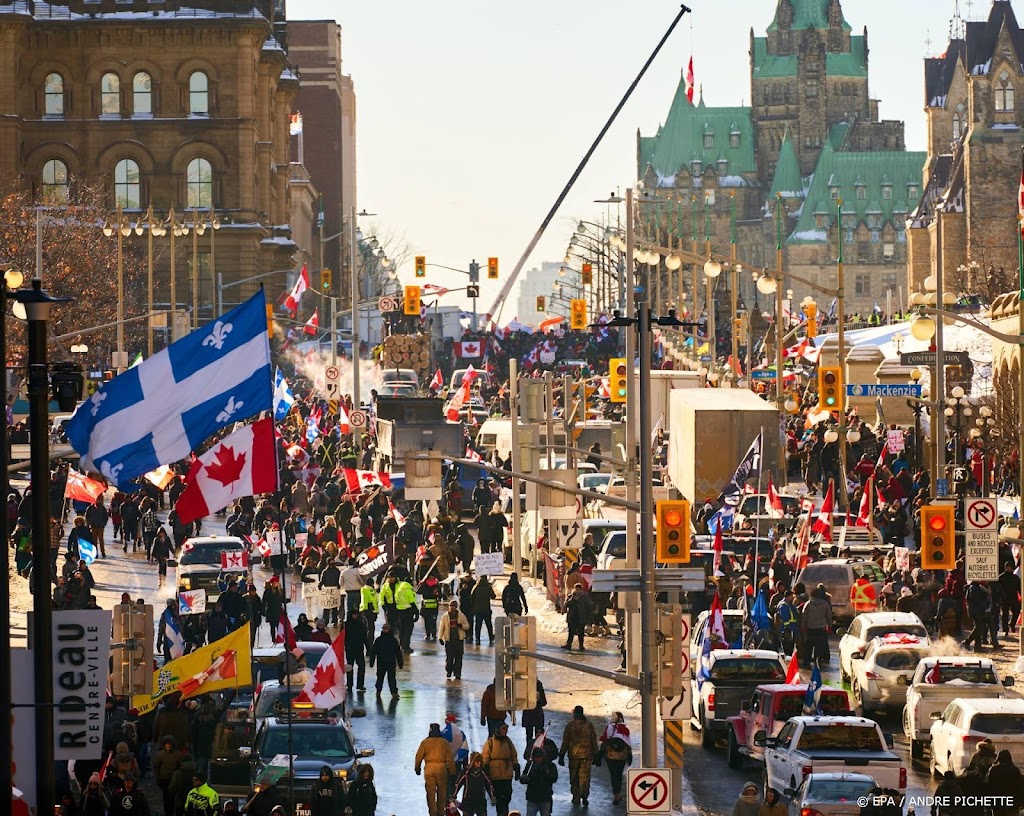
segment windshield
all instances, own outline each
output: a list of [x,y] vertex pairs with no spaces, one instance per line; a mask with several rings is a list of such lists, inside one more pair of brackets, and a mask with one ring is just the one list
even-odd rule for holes
[[606,485],[612,479],[610,474],[595,474],[582,475],[581,480],[583,489],[594,491],[598,487]]
[[736,658],[716,661],[711,670],[709,678],[713,681],[729,681],[733,680],[747,682],[773,682],[784,678],[785,673],[777,660],[754,658]]
[[179,560],[181,565],[221,565],[221,553],[225,551],[234,552],[242,550],[239,546],[229,541],[215,543],[196,545],[189,549],[183,551]]
[[1010,714],[976,714],[972,720],[969,730],[992,735],[1018,735],[1024,733],[1024,715]]
[[[312,756],[320,758],[348,758],[353,756],[354,752],[345,729],[339,725],[323,724],[307,724],[297,725],[293,723],[292,731],[293,747],[293,754],[301,756]],[[272,759],[277,754],[289,754],[288,727],[278,726],[267,731],[259,752],[261,758]]]
[[[876,582],[884,582],[885,578],[884,572],[878,565],[873,562],[864,562],[866,563],[853,565],[854,578],[866,577],[869,581]],[[902,632],[907,630],[898,630]]]
[[851,779],[829,779],[819,778],[811,781],[804,801],[823,802],[852,802],[867,795],[873,789],[874,783],[872,779],[861,780]]
[[[776,721],[785,721],[792,717],[802,715],[805,698],[805,694],[790,694],[782,697],[777,707]],[[823,693],[820,698],[820,706],[824,715],[836,715],[849,710],[848,701],[845,694]]]
[[959,681],[968,683],[991,684],[998,684],[998,679],[992,667],[987,666],[969,665],[958,666],[954,665],[939,664],[937,679],[933,673],[934,669],[924,671],[925,682],[932,683],[945,683],[953,681]]
[[878,637],[882,637],[893,634],[909,634],[924,638],[928,638],[928,633],[924,625],[906,624],[889,624],[887,625],[881,625],[868,628],[864,637],[865,641],[869,641],[874,638]]
[[799,746],[801,750],[824,750],[881,751],[885,750],[875,726],[870,727],[840,724],[812,725],[806,727],[800,739]]
[[[255,718],[279,717],[283,716],[289,711],[289,691],[286,685],[274,688],[266,688],[260,694],[255,707]],[[290,696],[294,698],[302,690],[293,685]]]

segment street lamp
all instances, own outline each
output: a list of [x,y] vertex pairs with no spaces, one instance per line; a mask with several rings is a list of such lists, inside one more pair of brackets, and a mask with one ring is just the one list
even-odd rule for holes
[[[927,405],[924,403],[915,399],[909,399],[905,402],[914,414],[914,447],[915,467],[919,470],[922,466],[921,414],[927,410]],[[922,378],[923,374],[919,369],[914,368],[910,375],[911,383],[916,386]]]
[[963,447],[963,433],[965,426],[965,421],[969,423],[973,410],[962,386],[956,386],[950,391],[951,395],[946,401],[946,406],[943,411],[946,418],[956,440],[953,461],[954,467],[960,463],[960,452]]
[[117,223],[112,225],[105,223],[102,228],[105,236],[110,237],[116,233],[117,240],[116,257],[117,285],[116,320],[116,338],[117,352],[111,366],[119,370],[126,367],[127,363],[124,359],[124,327],[123,323],[124,289],[123,266],[123,239],[131,235],[133,229],[129,223],[124,220],[122,207],[119,202],[116,209]]
[[722,269],[722,265],[712,257],[704,263],[704,272],[706,277],[707,293],[706,297],[707,305],[707,318],[709,349],[713,360],[717,360],[717,344],[716,321],[714,298],[714,287]]

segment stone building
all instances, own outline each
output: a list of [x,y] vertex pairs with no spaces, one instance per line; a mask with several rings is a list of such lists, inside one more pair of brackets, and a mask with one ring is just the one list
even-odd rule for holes
[[[902,121],[879,121],[878,104],[868,93],[868,33],[853,34],[839,0],[778,0],[775,15],[763,38],[750,34],[751,105],[721,108],[689,103],[682,78],[665,122],[652,137],[638,136],[638,174],[642,188],[652,197],[669,201],[640,209],[648,235],[703,252],[707,243],[717,258],[727,260],[733,251],[744,266],[775,267],[777,246],[782,246],[784,270],[834,289],[841,243],[846,269],[847,312],[867,314],[876,306],[884,310],[889,294],[896,309],[906,261],[904,220],[919,198],[925,154],[905,151]],[[728,291],[731,275],[721,275],[715,297],[720,338],[729,331]],[[736,275],[741,307],[752,306],[758,297],[750,274]],[[790,279],[795,301],[811,293],[826,313],[829,307],[824,296]],[[839,220],[839,200],[843,202],[842,224]]]
[[[151,204],[160,220],[211,222],[215,215],[221,226],[198,237],[194,260],[192,234],[176,240],[177,283],[174,299],[180,311],[192,307],[190,264],[198,262],[200,318],[211,316],[220,278],[225,309],[249,296],[263,282],[272,298],[282,292],[298,248],[289,229],[294,197],[317,195],[289,165],[289,117],[299,86],[299,75],[287,62],[284,0],[163,0],[73,0],[51,4],[40,0],[0,0],[0,172],[25,176],[39,199],[60,205],[77,180],[102,181],[108,192],[111,215],[120,204],[130,222],[140,222]],[[171,229],[165,237],[154,237],[156,270],[155,303],[165,310],[171,301],[169,280]],[[146,236],[129,238],[129,251],[146,252]],[[262,279],[231,285],[263,274]]]
[[1024,34],[1008,0],[994,0],[986,20],[956,24],[943,56],[924,60],[925,108],[928,127],[928,158],[924,170],[922,195],[912,210],[906,285],[916,291],[934,270],[937,233],[941,228],[944,287],[950,291],[979,293],[988,299],[1017,286],[1016,199],[1020,174],[1024,118]]

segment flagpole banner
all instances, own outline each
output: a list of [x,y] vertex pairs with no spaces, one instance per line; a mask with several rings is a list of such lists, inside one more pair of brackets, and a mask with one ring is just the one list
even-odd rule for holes
[[225,689],[252,685],[249,628],[246,624],[227,636],[168,663],[153,673],[153,689],[150,695],[134,695],[131,704],[143,715],[155,708],[160,699],[179,690],[184,697]]
[[724,502],[733,507],[737,507],[741,501],[744,486],[748,480],[760,479],[763,433],[759,433],[751,444],[736,470],[732,478],[726,485],[718,498],[718,502]]
[[113,614],[108,610],[59,610],[52,613],[52,632],[53,654],[52,662],[54,714],[54,758],[58,761],[99,759],[102,755],[106,708],[106,698],[109,674],[110,636]]
[[81,404],[66,426],[68,441],[81,456],[82,470],[95,470],[118,487],[167,463],[184,459],[216,431],[273,407],[273,388],[264,296],[262,289],[250,299],[104,384],[87,400]]

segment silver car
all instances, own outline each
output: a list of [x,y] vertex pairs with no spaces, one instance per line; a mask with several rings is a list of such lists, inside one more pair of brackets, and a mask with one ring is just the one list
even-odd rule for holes
[[870,775],[857,773],[812,773],[805,777],[797,789],[785,789],[784,794],[790,798],[789,809],[790,816],[800,816],[805,813],[814,813],[820,816],[858,816],[862,811],[858,800],[862,801],[871,795],[871,790],[876,787],[876,782]]

